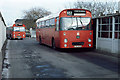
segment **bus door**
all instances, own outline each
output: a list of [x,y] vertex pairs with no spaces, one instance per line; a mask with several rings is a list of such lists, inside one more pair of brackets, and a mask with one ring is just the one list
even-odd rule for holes
[[55,36],[54,34],[55,38],[56,47],[59,47],[60,42],[59,44],[60,41],[59,32],[60,27],[59,29],[59,17],[57,17],[55,21]]

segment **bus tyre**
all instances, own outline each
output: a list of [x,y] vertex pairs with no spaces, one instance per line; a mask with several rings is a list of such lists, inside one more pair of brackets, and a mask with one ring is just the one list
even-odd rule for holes
[[10,40],[12,40],[12,37],[10,35]]
[[39,37],[39,43],[41,46],[42,42],[41,37]]
[[52,43],[52,48],[55,49],[56,49],[55,42],[53,38]]
[[9,39],[8,34],[6,35],[7,39]]
[[10,40],[12,40],[12,37],[10,35]]

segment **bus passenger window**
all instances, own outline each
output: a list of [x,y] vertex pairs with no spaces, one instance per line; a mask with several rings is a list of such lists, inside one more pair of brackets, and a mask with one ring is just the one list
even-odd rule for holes
[[49,20],[47,20],[46,23],[46,27],[49,27]]
[[55,25],[55,18],[51,18],[53,19],[50,19],[50,27],[54,27]]

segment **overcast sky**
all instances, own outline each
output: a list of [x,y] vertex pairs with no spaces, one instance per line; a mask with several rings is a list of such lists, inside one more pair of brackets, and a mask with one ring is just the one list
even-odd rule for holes
[[[0,0],[0,10],[4,18],[5,22],[7,26],[12,25],[16,19],[21,19],[23,15],[23,11],[26,10],[30,9],[31,8],[37,7],[41,7],[46,9],[52,12],[52,13],[56,13],[65,8],[66,8],[66,6],[74,5],[73,4],[74,2],[79,1],[84,1],[88,2],[89,1],[94,1],[92,0]],[[96,1],[113,1],[111,0],[93,0]],[[120,0],[113,0],[118,2]]]

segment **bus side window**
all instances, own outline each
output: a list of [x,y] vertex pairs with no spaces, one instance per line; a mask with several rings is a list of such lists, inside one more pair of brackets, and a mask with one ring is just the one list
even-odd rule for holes
[[46,21],[44,21],[44,28],[47,28],[46,23]]
[[44,28],[44,21],[42,21],[41,24],[41,28]]
[[55,26],[55,18],[50,19],[50,23],[49,21],[50,25],[49,25],[51,28]]
[[39,23],[38,21],[36,29],[39,29]]
[[59,31],[59,18],[55,19],[57,20],[56,23],[56,31]]
[[47,20],[46,23],[46,27],[49,27],[49,20]]
[[50,28],[52,25],[52,19],[50,19],[49,26]]
[[41,28],[41,22],[39,22],[38,30],[39,29]]

